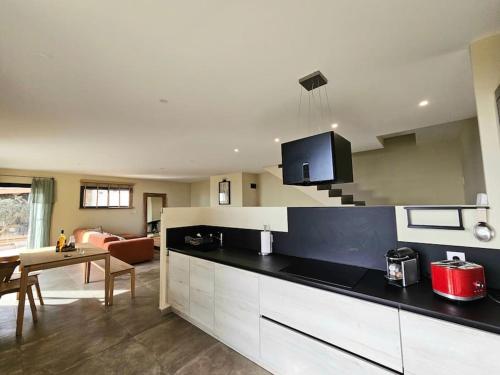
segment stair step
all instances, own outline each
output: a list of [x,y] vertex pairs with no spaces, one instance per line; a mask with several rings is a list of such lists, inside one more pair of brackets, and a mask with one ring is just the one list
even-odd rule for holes
[[356,206],[366,206],[366,202],[364,201],[355,201],[352,203]]
[[342,194],[341,199],[342,204],[353,204],[354,200],[354,199],[353,195],[343,195]]
[[342,195],[342,190],[340,189],[331,189],[328,191],[329,197],[341,197]]
[[334,189],[333,184],[322,184],[317,186],[317,190],[332,190]]

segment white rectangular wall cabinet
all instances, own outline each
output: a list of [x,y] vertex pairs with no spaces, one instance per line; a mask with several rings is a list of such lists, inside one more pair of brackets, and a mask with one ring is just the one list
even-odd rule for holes
[[261,317],[261,355],[263,362],[277,374],[298,375],[306,374],[311,375],[336,374],[376,375],[395,374],[396,373],[365,360],[306,336]]
[[402,372],[402,365],[398,310],[393,308],[290,282],[270,277],[261,276],[260,293],[261,315],[336,346],[398,371]]
[[257,274],[226,266],[215,264],[215,311],[214,332],[217,337],[240,352],[253,358],[259,358],[259,280]]
[[190,317],[211,332],[214,326],[214,263],[204,260],[192,257],[190,259],[189,307]]
[[487,375],[500,374],[500,361],[498,357],[500,346],[500,335],[495,334],[456,324],[400,310],[402,341],[405,374],[417,375],[421,374],[432,375],[441,375],[445,374],[464,375],[472,374],[477,375]]
[[171,252],[169,258],[168,302],[177,310],[185,314],[189,314],[189,289],[190,267],[189,268],[190,257],[179,253]]

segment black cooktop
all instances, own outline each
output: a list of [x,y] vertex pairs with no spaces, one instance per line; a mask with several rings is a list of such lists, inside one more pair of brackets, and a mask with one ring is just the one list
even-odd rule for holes
[[307,259],[301,259],[293,262],[293,264],[280,270],[282,272],[306,279],[335,286],[352,289],[367,272],[367,268],[336,263]]

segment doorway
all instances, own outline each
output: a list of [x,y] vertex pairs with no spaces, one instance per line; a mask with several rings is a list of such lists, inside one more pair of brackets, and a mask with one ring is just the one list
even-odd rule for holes
[[17,253],[19,249],[24,249],[27,245],[27,240],[29,225],[29,195],[31,191],[31,184],[0,183],[0,253],[3,256],[12,253]]
[[155,247],[160,248],[160,230],[161,212],[162,208],[167,206],[167,195],[164,193],[144,193],[144,232],[147,237],[152,237],[155,242]]

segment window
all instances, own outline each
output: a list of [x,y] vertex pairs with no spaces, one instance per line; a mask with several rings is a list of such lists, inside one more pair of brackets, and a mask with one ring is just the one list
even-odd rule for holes
[[82,181],[80,189],[80,208],[132,208],[132,201],[133,189],[132,185],[121,184],[100,182]]
[[28,199],[31,189],[31,184],[20,184],[0,183],[0,255],[13,255],[9,251],[16,249],[22,249],[26,247],[27,243],[27,236],[29,224],[29,206]]

